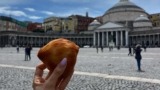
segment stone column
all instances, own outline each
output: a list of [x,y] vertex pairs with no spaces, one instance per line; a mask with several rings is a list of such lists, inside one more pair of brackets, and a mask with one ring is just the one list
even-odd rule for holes
[[125,38],[126,41],[125,42],[126,44],[124,45],[128,46],[128,31],[125,31],[125,36],[126,40]]
[[104,46],[104,32],[102,32],[102,46]]
[[93,39],[93,45],[96,46],[96,32],[94,32]]
[[123,46],[123,31],[121,31],[121,46]]
[[100,44],[100,32],[96,32],[98,33],[98,47]]
[[118,31],[116,31],[116,46],[118,46]]
[[157,34],[158,36],[158,47],[159,45],[159,33]]
[[108,32],[106,32],[106,46],[108,46]]

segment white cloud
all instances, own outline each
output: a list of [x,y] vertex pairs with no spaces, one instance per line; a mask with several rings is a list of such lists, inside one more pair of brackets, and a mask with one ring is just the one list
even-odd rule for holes
[[0,14],[9,15],[19,17],[26,17],[30,19],[41,19],[42,17],[37,16],[29,15],[22,11],[18,10],[12,10],[12,8],[10,7],[0,7]]
[[42,17],[36,16],[28,16],[29,19],[35,19],[33,20],[42,19]]
[[20,16],[27,16],[25,12],[17,10],[11,10],[11,7],[0,7],[0,13],[3,14],[7,15]]
[[18,16],[27,16],[26,13],[25,13],[22,11],[9,11],[10,15],[16,16],[20,17]]
[[47,15],[54,15],[54,13],[50,11],[43,11],[41,12]]
[[36,10],[33,8],[26,8],[24,9],[31,12],[35,12]]

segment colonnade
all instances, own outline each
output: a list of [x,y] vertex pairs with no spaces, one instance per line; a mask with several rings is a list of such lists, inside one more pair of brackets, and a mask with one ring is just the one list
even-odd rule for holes
[[85,46],[83,45],[97,46],[101,46],[108,47],[110,44],[110,42],[113,42],[114,46],[120,46],[122,47],[130,45],[133,46],[139,43],[139,44],[148,46],[149,47],[155,47],[160,46],[160,33],[144,34],[145,35],[140,34],[134,35],[129,35],[128,31],[126,30],[122,30],[118,31],[95,31],[93,35],[82,35],[84,36],[79,35],[69,36],[70,35],[64,36],[59,36],[37,35],[29,35],[11,34],[1,34],[0,37],[0,45],[1,47],[8,46],[17,46],[15,45],[23,46],[27,44],[28,43],[32,44],[35,47],[39,47],[47,43],[51,40],[62,37],[66,38],[74,42],[80,46],[81,47]]
[[[36,36],[28,35],[30,36],[26,35],[11,35],[7,34],[9,35],[1,35],[0,38],[0,45],[1,47],[10,46],[16,46],[18,45],[22,47],[28,44],[30,44],[34,47],[40,47],[44,45],[50,41],[57,38],[61,38],[61,36]],[[74,42],[81,47],[83,47],[85,45],[92,46],[93,44],[93,35],[87,36],[80,36],[76,35],[78,36],[64,36],[62,37],[70,40]]]
[[142,45],[142,46],[145,45],[149,47],[153,47],[160,46],[160,33],[155,33],[157,34],[148,34],[144,35],[146,34],[142,35],[135,35],[129,36],[130,44],[130,45],[134,45],[138,43]]
[[106,47],[110,46],[110,43],[113,42],[114,46],[128,46],[129,42],[129,41],[128,37],[129,39],[128,31],[127,30],[123,30],[119,31],[102,31],[104,32],[100,31],[102,32],[98,31],[94,32],[93,39],[94,46],[102,46]]

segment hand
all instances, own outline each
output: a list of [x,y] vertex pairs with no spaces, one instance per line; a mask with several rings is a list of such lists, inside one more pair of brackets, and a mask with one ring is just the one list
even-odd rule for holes
[[60,78],[63,73],[64,72],[67,65],[67,61],[65,57],[60,63],[61,64],[58,64],[56,68],[55,68],[53,72],[49,72],[47,76],[46,76],[44,80],[43,75],[44,69],[46,69],[46,67],[43,63],[37,66],[36,69],[33,81],[33,89],[36,90],[64,90],[69,82],[73,74],[74,70],[70,72],[70,74],[65,78]]

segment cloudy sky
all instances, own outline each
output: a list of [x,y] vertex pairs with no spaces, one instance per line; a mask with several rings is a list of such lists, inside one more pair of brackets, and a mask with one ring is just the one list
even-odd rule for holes
[[[65,17],[73,14],[84,15],[87,11],[89,14],[89,16],[94,17],[100,16],[102,15],[110,8],[120,0],[1,0],[0,3],[0,15],[10,16],[19,20],[24,21],[43,22],[44,18],[46,18],[52,16],[56,16]],[[147,12],[150,14],[156,13],[160,13],[160,0],[129,0],[131,1],[142,8]]]

